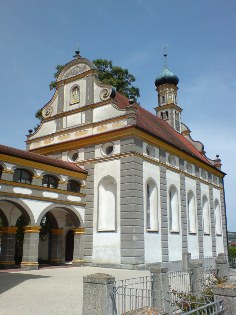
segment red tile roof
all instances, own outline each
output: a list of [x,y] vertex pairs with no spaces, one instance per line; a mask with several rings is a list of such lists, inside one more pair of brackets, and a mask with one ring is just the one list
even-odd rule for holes
[[54,166],[72,171],[87,173],[86,171],[72,163],[53,158],[34,153],[27,151],[14,148],[2,145],[0,145],[0,154],[4,154],[28,160]]
[[[207,158],[196,149],[184,136],[176,131],[165,121],[154,115],[140,106],[138,104],[136,126],[141,129],[147,132],[152,134],[162,140],[193,156],[194,156],[206,163],[212,165]],[[119,93],[116,93],[115,100],[117,105],[120,109],[124,109],[130,105],[128,98],[124,96]]]

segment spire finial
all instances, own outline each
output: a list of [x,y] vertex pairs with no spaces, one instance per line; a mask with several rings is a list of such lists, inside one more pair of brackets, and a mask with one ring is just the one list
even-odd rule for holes
[[167,65],[167,45],[163,45],[163,49],[164,63],[165,68]]
[[75,50],[75,53],[74,58],[80,58],[81,56],[80,55],[79,44],[77,44],[77,50]]

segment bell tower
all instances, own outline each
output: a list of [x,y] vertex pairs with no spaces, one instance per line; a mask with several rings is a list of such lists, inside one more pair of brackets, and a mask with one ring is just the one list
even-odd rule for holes
[[157,116],[163,120],[169,123],[175,131],[181,132],[181,113],[182,109],[178,105],[178,89],[177,84],[178,86],[179,78],[175,74],[168,69],[166,58],[167,59],[166,45],[164,47],[164,66],[163,70],[160,74],[155,81],[156,90],[158,93],[158,106],[155,108]]

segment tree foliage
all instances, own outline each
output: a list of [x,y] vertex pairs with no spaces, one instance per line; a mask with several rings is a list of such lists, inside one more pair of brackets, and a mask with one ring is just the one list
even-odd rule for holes
[[113,65],[112,61],[104,59],[97,59],[93,61],[94,64],[97,68],[99,72],[99,78],[101,82],[111,85],[115,87],[117,91],[126,96],[126,97],[133,96],[135,100],[140,96],[139,89],[131,84],[136,80],[134,76],[133,75],[129,73],[128,69],[124,69],[118,66],[113,66]]
[[[66,65],[57,65],[56,68],[56,72],[54,74],[54,78],[57,79],[60,73],[65,66]],[[56,88],[56,79],[55,81],[51,81],[50,85],[49,86],[50,90],[52,90]]]
[[228,249],[228,253],[229,257],[236,257],[236,246],[229,246]]

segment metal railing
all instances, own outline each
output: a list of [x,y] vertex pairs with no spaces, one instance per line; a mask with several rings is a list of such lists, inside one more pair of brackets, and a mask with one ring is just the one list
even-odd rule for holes
[[225,313],[225,308],[224,310],[223,300],[218,301],[212,302],[196,308],[182,314],[187,315],[224,315]]
[[191,271],[178,271],[174,272],[169,272],[168,274],[170,287],[172,291],[173,290],[179,292],[183,292],[187,293],[191,291],[191,278],[190,280],[191,275]]
[[236,269],[236,257],[228,257],[229,263],[230,268],[232,268]]
[[154,305],[155,301],[155,293],[153,289],[153,281],[151,276],[146,276],[144,277],[134,278],[116,281],[113,290],[112,300],[113,308],[113,315],[119,315],[129,311],[136,310],[141,308],[150,306]]

